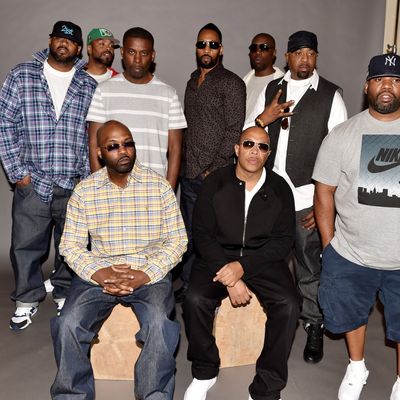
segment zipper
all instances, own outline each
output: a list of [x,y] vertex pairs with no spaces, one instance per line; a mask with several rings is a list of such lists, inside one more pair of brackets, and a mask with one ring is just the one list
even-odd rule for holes
[[242,258],[243,254],[243,250],[245,246],[245,236],[247,220],[247,216],[245,216],[244,220],[244,224],[242,240],[242,246],[240,251],[240,255]]

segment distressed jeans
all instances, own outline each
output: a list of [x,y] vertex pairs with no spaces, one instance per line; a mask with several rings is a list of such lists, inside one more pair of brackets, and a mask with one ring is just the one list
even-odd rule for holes
[[91,400],[95,399],[93,372],[89,357],[90,345],[104,321],[110,314],[114,306],[118,304],[132,307],[140,323],[140,329],[136,336],[136,340],[142,344],[142,350],[134,368],[135,386],[135,395],[138,400],[172,400],[175,382],[175,360],[174,355],[179,339],[179,323],[170,319],[170,315],[174,307],[171,279],[168,275],[162,280],[153,284],[143,286],[136,290],[130,295],[119,297],[103,293],[102,287],[84,281],[77,277],[73,279],[69,294],[60,315],[51,319],[51,332],[58,371],[54,382],[51,388],[51,398],[57,400]]

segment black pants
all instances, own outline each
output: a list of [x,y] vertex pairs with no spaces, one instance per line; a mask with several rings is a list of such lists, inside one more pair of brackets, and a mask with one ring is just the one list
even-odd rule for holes
[[[266,267],[262,274],[249,280],[245,280],[246,284],[256,295],[267,312],[264,346],[256,364],[256,375],[248,390],[254,400],[276,400],[280,398],[280,391],[285,387],[287,380],[287,363],[300,310],[299,297],[288,268],[284,263],[270,267]],[[218,349],[212,332],[215,310],[224,298],[228,296],[225,286],[217,282],[212,282],[213,275],[206,268],[202,268],[195,264],[193,268],[188,291],[183,307],[185,324],[189,344],[188,351],[188,358],[192,363],[192,373],[194,377],[201,380],[210,379],[218,375],[220,362]],[[236,329],[243,329],[239,325]]]
[[298,288],[302,297],[302,306],[301,317],[305,323],[319,324],[323,323],[323,315],[318,303],[318,290],[321,271],[321,260],[320,256],[322,249],[319,233],[316,229],[312,230],[308,230],[302,227],[303,223],[301,219],[305,217],[313,208],[309,208],[296,212],[296,227],[295,254],[295,272]]

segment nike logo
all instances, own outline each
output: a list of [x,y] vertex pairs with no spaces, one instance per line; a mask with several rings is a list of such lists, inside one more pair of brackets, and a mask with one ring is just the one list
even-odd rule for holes
[[[378,173],[386,171],[394,168],[400,165],[400,159],[399,152],[400,154],[400,149],[392,148],[381,148],[377,156],[372,158],[369,163],[367,168],[370,173]],[[385,165],[379,165],[375,162],[378,161],[386,163]]]
[[384,165],[377,165],[374,160],[375,160],[375,157],[373,157],[370,161],[367,168],[370,173],[378,173],[386,171],[396,167],[400,165],[400,161],[398,162],[393,163]]

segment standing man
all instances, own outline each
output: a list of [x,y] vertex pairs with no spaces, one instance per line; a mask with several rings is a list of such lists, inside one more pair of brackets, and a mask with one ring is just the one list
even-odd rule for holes
[[244,306],[250,302],[254,293],[262,304],[268,315],[263,349],[256,363],[256,375],[249,389],[251,399],[278,400],[287,380],[287,362],[300,310],[299,298],[285,259],[290,254],[295,234],[295,217],[293,195],[288,185],[282,177],[263,167],[270,153],[268,133],[258,127],[253,127],[244,131],[234,148],[238,158],[237,163],[214,172],[204,182],[198,196],[193,217],[193,234],[197,252],[190,280],[190,284],[183,308],[188,341],[188,358],[192,363],[193,381],[186,391],[184,400],[205,400],[207,392],[216,381],[219,368],[219,355],[212,332],[215,310],[228,295],[233,306]]
[[123,37],[123,46],[120,51],[125,68],[123,73],[103,83],[97,88],[88,114],[90,159],[92,173],[101,167],[97,152],[97,130],[107,121],[112,119],[120,121],[129,127],[135,139],[138,157],[144,165],[151,168],[166,178],[175,190],[177,183],[181,161],[182,129],[186,127],[186,121],[175,89],[161,81],[150,71],[155,58],[154,39],[151,33],[139,26],[126,31]]
[[270,34],[264,33],[258,33],[252,40],[249,50],[249,56],[252,69],[243,79],[246,85],[246,120],[245,125],[253,126],[255,118],[265,109],[265,89],[270,82],[283,76],[284,74],[278,67],[274,67],[276,56],[275,40]]
[[113,34],[107,28],[94,28],[89,33],[87,37],[87,46],[88,62],[85,68],[87,73],[95,79],[99,83],[105,81],[118,74],[118,72],[111,67],[114,59],[114,49],[119,48],[119,40],[115,39]]
[[12,229],[11,260],[14,271],[16,288],[11,297],[16,303],[16,310],[10,322],[10,328],[14,330],[25,329],[31,322],[31,317],[36,313],[39,302],[43,300],[46,294],[40,263],[48,250],[52,231],[54,227],[55,261],[50,280],[54,287],[53,296],[59,310],[63,305],[70,284],[71,274],[59,253],[58,248],[63,229],[67,202],[77,181],[89,174],[86,124],[85,119],[96,85],[95,81],[84,70],[85,63],[78,58],[82,48],[82,35],[80,27],[69,21],[59,21],[54,25],[49,41],[49,48],[34,54],[34,60],[19,64],[9,73],[0,93],[0,155],[3,166],[9,180],[14,186],[12,217],[13,222]]
[[184,258],[182,274],[183,287],[176,293],[176,301],[183,301],[189,280],[190,272],[194,257],[193,253],[192,232],[192,214],[198,191],[205,177],[211,172],[230,163],[232,159],[234,144],[237,143],[243,126],[245,116],[246,90],[244,82],[235,74],[224,68],[221,62],[223,52],[222,35],[218,27],[210,23],[200,29],[197,37],[196,48],[196,57],[198,69],[192,73],[191,77],[187,84],[185,95],[185,113],[188,125],[184,140],[184,162],[181,183],[181,209],[188,235],[189,243],[188,250]]
[[303,298],[302,312],[301,316],[304,321],[304,327],[307,333],[307,341],[303,355],[305,362],[316,363],[323,358],[323,316],[318,304],[317,297],[321,267],[320,255],[321,251],[320,238],[315,226],[313,206],[314,185],[311,178],[313,168],[320,144],[325,136],[333,127],[347,119],[346,107],[341,96],[339,87],[319,76],[316,70],[318,51],[318,44],[316,34],[300,30],[289,37],[286,59],[289,69],[283,78],[274,81],[269,84],[266,91],[266,109],[256,120],[256,124],[262,127],[268,126],[272,148],[276,150],[268,161],[268,165],[287,180],[293,191],[296,211],[295,272],[300,292]]
[[[98,332],[103,322],[110,314],[115,305],[120,304],[131,307],[137,315],[141,327],[135,337],[143,346],[135,367],[135,394],[138,399],[172,400],[174,388],[175,360],[174,355],[179,339],[179,323],[170,319],[174,304],[171,280],[168,273],[180,259],[186,248],[187,239],[184,225],[174,193],[165,179],[150,169],[143,167],[136,158],[135,145],[129,128],[116,121],[108,121],[98,131],[98,156],[103,159],[106,167],[93,174],[77,186],[68,205],[66,224],[59,249],[77,275],[72,282],[70,294],[60,315],[52,320],[52,335],[58,372],[51,390],[52,399],[56,400],[77,398],[94,399],[94,379],[89,357],[90,343]],[[86,248],[90,234],[91,252]]]
[[[369,107],[333,130],[322,143],[312,177],[316,181],[315,204],[315,214],[324,249],[322,259],[323,267],[319,292],[320,303],[323,310],[327,329],[335,333],[345,333],[350,360],[347,370],[339,389],[338,400],[358,400],[369,373],[364,362],[365,337],[369,314],[378,294],[384,307],[387,339],[397,343],[397,375],[400,376],[400,314],[399,310],[400,296],[400,196],[399,173],[400,125],[400,57],[394,54],[386,54],[373,57],[370,62],[368,76],[364,88]],[[396,378],[390,400],[400,400],[400,377]]]

